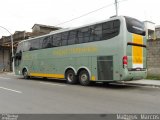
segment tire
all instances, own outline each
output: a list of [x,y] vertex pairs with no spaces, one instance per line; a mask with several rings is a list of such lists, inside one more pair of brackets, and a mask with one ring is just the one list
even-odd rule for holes
[[103,82],[104,87],[105,86],[109,86],[110,84],[110,82]]
[[49,79],[47,77],[43,77],[44,81],[45,80]]
[[31,77],[28,76],[28,72],[25,68],[23,71],[23,78],[25,79],[29,79]]
[[74,71],[72,70],[67,70],[67,72],[65,74],[65,79],[66,79],[68,84],[76,84],[77,82],[77,78]]
[[86,86],[90,85],[91,83],[88,71],[84,70],[80,71],[79,75],[78,79],[79,77],[79,81],[81,85]]

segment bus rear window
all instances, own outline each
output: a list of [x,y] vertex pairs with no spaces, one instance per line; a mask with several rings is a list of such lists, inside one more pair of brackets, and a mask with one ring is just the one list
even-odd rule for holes
[[129,17],[125,17],[126,21],[127,29],[129,32],[141,35],[145,36],[145,32],[144,23],[136,19]]

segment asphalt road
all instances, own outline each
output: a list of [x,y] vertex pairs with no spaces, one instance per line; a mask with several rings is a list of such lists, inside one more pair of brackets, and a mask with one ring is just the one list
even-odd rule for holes
[[4,74],[0,74],[0,113],[25,113],[29,114],[30,113],[52,113],[56,114],[56,113],[60,114],[77,113],[85,114],[94,113],[106,114],[113,113],[160,113],[160,88],[146,87],[139,86],[121,85],[112,85],[106,86],[101,84],[97,84],[93,86],[86,87],[78,85],[69,85],[64,82],[66,81],[54,80],[49,80],[37,79],[25,80],[19,77]]

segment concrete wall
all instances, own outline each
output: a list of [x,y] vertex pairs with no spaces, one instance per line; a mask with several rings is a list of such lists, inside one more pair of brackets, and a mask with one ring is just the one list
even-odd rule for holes
[[148,76],[160,76],[160,39],[156,39],[158,40],[148,40],[147,43],[147,62],[148,72]]
[[159,40],[160,36],[160,26],[156,28],[156,38],[158,38]]
[[10,63],[11,65],[10,56],[10,50],[8,49],[4,49],[0,48],[0,71],[10,71]]

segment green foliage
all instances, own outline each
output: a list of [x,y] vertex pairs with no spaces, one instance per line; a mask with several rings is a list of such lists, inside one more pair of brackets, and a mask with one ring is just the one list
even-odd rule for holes
[[146,79],[155,80],[160,80],[160,74],[159,76],[155,75],[148,75]]

